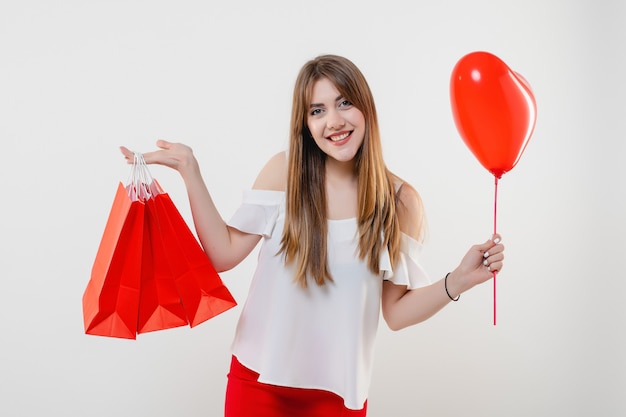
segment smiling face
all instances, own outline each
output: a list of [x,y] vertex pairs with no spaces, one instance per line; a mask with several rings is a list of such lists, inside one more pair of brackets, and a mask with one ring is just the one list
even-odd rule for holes
[[311,102],[308,110],[307,125],[312,136],[317,145],[328,157],[340,162],[354,162],[354,158],[363,142],[365,134],[365,119],[362,112],[358,109],[340,93],[332,82],[326,78],[322,78],[314,83],[311,93]]

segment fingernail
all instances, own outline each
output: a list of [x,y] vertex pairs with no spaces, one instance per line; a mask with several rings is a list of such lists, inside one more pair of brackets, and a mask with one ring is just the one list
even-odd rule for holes
[[488,266],[488,262],[486,258],[483,262],[483,265]]
[[500,242],[500,238],[496,238],[492,241],[494,241],[494,243],[498,244]]
[[484,252],[483,255],[484,258],[487,258],[489,256],[489,252]]

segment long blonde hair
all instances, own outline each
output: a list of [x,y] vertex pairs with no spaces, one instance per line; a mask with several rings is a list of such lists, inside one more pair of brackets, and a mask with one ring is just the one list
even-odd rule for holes
[[286,217],[280,252],[284,253],[286,263],[296,262],[296,281],[303,287],[307,287],[307,276],[312,277],[319,286],[333,280],[328,268],[327,253],[327,204],[325,190],[325,166],[326,156],[312,138],[307,126],[307,114],[310,106],[313,86],[316,81],[325,78],[331,81],[343,97],[350,102],[363,113],[366,127],[364,141],[356,156],[355,168],[358,181],[358,211],[359,253],[360,259],[367,259],[368,268],[375,273],[379,273],[379,263],[381,251],[388,248],[393,264],[399,258],[400,230],[396,210],[396,195],[394,187],[394,177],[384,164],[376,110],[371,90],[361,71],[348,59],[334,55],[322,55],[308,62],[302,67],[295,84],[291,117],[286,198]]

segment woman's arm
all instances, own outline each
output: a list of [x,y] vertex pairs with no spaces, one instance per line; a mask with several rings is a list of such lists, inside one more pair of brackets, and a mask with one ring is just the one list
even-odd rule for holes
[[[421,322],[431,317],[451,301],[446,291],[444,278],[430,285],[408,291],[405,285],[396,285],[390,281],[383,281],[382,310],[384,319],[392,330],[398,330]],[[447,276],[447,289],[451,297],[455,297],[475,286],[492,278],[494,272],[499,272],[502,268],[504,256],[503,252],[504,247],[500,242],[500,236],[496,235],[486,242],[472,246],[456,268]],[[421,222],[423,210],[418,194],[413,188],[404,184],[400,191],[398,209],[398,215],[402,232],[417,240],[420,238]]]
[[[187,190],[194,224],[200,243],[218,272],[229,270],[241,262],[253,249],[260,240],[260,236],[244,233],[228,226],[219,213],[209,193],[200,171],[198,163],[190,147],[183,144],[160,140],[156,142],[160,150],[143,154],[146,163],[163,165],[178,171],[183,179]],[[133,152],[122,146],[121,151],[129,163],[133,162]]]

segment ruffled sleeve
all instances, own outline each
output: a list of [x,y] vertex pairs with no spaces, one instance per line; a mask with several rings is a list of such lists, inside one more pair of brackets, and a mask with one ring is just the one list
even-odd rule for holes
[[380,268],[383,273],[383,279],[388,280],[398,285],[406,285],[408,289],[413,289],[429,285],[431,281],[428,275],[418,261],[422,248],[422,244],[416,240],[407,235],[402,233],[399,259],[395,267],[392,267],[388,251],[383,251],[380,262]]
[[228,225],[246,233],[257,234],[267,238],[271,236],[279,216],[284,199],[284,192],[280,191],[260,190],[253,189],[244,191],[243,196],[242,203],[228,222]]

